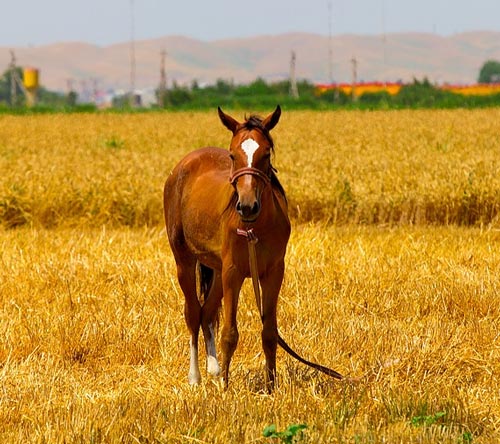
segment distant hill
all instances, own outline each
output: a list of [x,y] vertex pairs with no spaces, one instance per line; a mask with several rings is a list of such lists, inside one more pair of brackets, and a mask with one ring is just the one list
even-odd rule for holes
[[[156,87],[159,81],[160,51],[167,50],[166,65],[168,83],[190,84],[195,78],[199,84],[213,83],[219,78],[240,83],[248,83],[260,77],[270,81],[288,77],[291,51],[296,52],[296,77],[320,83],[329,82],[329,40],[327,36],[301,33],[290,33],[278,35],[215,41],[202,41],[180,36],[168,36],[156,39],[135,42],[136,76],[136,88]],[[469,32],[446,37],[433,34],[415,33],[389,34],[385,36],[363,35],[339,35],[331,39],[333,81],[342,82],[351,81],[351,58],[356,57],[358,64],[358,81],[411,81],[414,77],[420,79],[425,76],[434,83],[475,83],[482,64],[488,59],[500,60],[500,32]],[[65,91],[71,78],[75,89],[90,88],[96,81],[99,89],[128,89],[130,84],[130,42],[102,47],[78,42],[65,42],[42,46],[12,48],[0,47],[0,71],[7,69],[10,57],[9,50],[14,48],[19,65],[40,67],[42,84],[49,89]]]

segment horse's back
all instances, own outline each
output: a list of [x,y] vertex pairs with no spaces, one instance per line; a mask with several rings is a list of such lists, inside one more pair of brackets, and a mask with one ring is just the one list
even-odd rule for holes
[[174,168],[167,179],[164,190],[165,208],[166,212],[172,205],[172,201],[180,197],[188,191],[202,184],[199,182],[205,182],[203,186],[224,188],[228,184],[228,180],[230,168],[230,159],[227,150],[214,147],[207,147],[198,149],[187,154]]

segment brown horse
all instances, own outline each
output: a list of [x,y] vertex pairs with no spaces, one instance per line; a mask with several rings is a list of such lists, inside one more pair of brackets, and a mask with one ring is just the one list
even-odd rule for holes
[[[261,337],[266,360],[265,375],[266,386],[271,389],[275,381],[277,343],[296,358],[310,365],[291,350],[278,335],[277,322],[277,304],[284,273],[284,259],[291,228],[287,212],[286,196],[272,165],[273,141],[270,132],[279,121],[281,110],[279,105],[275,111],[263,119],[253,115],[242,124],[218,108],[220,120],[233,134],[229,150],[211,147],[201,148],[185,156],[169,175],[164,188],[164,204],[166,228],[176,263],[179,283],[185,297],[184,314],[190,334],[190,367],[188,379],[192,385],[201,381],[198,360],[198,341],[200,325],[203,331],[207,356],[207,372],[217,376],[221,371],[216,354],[214,327],[223,300],[223,324],[221,334],[222,360],[222,376],[227,387],[230,363],[238,342],[237,309],[240,290],[244,280],[251,275],[248,251],[248,241],[242,234],[254,233],[259,238],[255,248],[258,280],[262,289],[260,308],[263,327]],[[201,296],[197,290],[197,270],[199,274]],[[324,367],[316,365],[319,370],[328,373]],[[334,370],[330,375],[340,377]]]

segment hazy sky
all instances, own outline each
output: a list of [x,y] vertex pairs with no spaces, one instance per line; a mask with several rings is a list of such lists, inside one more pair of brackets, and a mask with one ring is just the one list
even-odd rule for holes
[[[500,31],[500,0],[280,0],[117,0],[4,0],[1,9],[0,46],[34,46],[63,41],[79,41],[103,45],[126,41],[131,38],[132,32],[136,40],[153,38],[176,34],[208,41],[227,38],[233,38],[298,31],[328,35],[330,23],[333,34],[353,33],[358,34],[375,34],[412,31],[436,33],[446,35],[467,31],[486,30]],[[333,12],[329,15],[329,3]]]

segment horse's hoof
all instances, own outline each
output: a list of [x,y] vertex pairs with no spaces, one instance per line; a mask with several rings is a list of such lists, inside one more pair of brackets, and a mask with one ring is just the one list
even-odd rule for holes
[[193,374],[189,373],[188,377],[188,381],[190,385],[197,385],[201,382],[201,378],[200,374]]
[[207,359],[207,371],[210,375],[215,376],[219,376],[221,371],[221,369],[218,363],[216,358],[210,355]]

